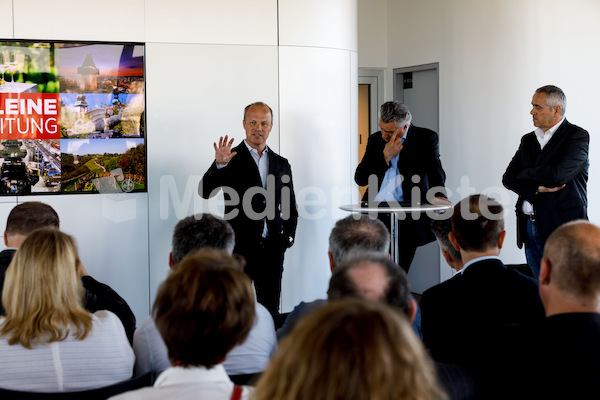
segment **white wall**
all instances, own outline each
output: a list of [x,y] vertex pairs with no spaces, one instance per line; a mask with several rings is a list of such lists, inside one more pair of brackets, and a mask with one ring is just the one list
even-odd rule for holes
[[[600,2],[592,0],[576,0],[568,2],[556,0],[508,0],[501,2],[487,2],[471,0],[387,0],[387,101],[393,97],[391,69],[435,62],[439,62],[440,96],[440,145],[441,157],[448,176],[447,185],[452,192],[451,199],[454,203],[470,193],[457,191],[463,179],[468,179],[473,192],[493,193],[505,205],[507,212],[506,224],[507,236],[502,254],[503,259],[510,263],[525,262],[524,254],[516,247],[514,207],[517,196],[502,187],[501,178],[523,135],[534,128],[529,114],[531,97],[535,89],[546,84],[555,84],[564,90],[568,98],[567,119],[590,131],[590,178],[588,187],[589,215],[593,222],[600,223],[600,210],[595,206],[600,196],[600,166],[594,162],[600,151],[600,144],[594,133],[600,131],[600,121],[596,116],[597,108],[596,95],[600,87],[600,53],[597,39],[600,35],[600,25],[595,21],[600,12]],[[359,14],[360,31],[359,54],[380,39],[374,34],[365,42],[362,32],[369,31],[367,23],[374,18]],[[359,56],[359,67],[371,67],[370,62]],[[372,0],[359,0],[359,10],[363,10]]]
[[[308,197],[299,198],[299,207],[307,211],[300,218],[296,245],[287,253],[283,280],[282,309],[287,312],[300,301],[325,296],[328,279],[327,238],[334,221],[345,215],[336,208],[339,204],[352,202],[355,188],[347,171],[355,164],[356,145],[352,140],[356,135],[357,15],[356,0],[306,0],[301,3],[293,0],[227,0],[216,2],[209,0],[151,0],[88,2],[61,0],[50,2],[43,0],[0,0],[0,37],[5,39],[138,41],[146,43],[146,77],[148,193],[113,198],[97,195],[0,197],[0,225],[2,229],[8,212],[17,201],[42,200],[54,206],[62,217],[62,229],[76,237],[83,260],[91,275],[115,288],[131,305],[139,321],[147,315],[157,287],[166,275],[172,229],[179,219],[195,212],[211,210],[216,201],[203,201],[197,194],[197,183],[214,158],[212,143],[225,133],[240,140],[244,137],[241,121],[244,106],[256,100],[266,101],[274,109],[275,123],[268,144],[291,161],[296,193],[309,193]],[[317,206],[310,196],[316,192],[324,194]],[[314,211],[324,215],[314,219]]]
[[375,68],[373,69],[387,68],[388,64],[388,33],[387,28],[388,24],[387,9],[387,0],[358,0],[358,20],[357,24],[358,34],[358,62],[359,68]]

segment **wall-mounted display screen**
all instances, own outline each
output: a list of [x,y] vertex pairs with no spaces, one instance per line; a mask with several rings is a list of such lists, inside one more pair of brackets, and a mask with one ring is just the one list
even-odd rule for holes
[[0,195],[19,195],[53,193],[116,193],[146,191],[145,111],[144,44],[11,41],[0,41]]

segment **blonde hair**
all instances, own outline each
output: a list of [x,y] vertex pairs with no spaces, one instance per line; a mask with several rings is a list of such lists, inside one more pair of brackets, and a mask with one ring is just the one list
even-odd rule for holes
[[0,328],[0,336],[8,336],[9,345],[20,344],[27,348],[32,348],[32,342],[43,344],[66,339],[73,324],[76,330],[75,337],[80,340],[85,338],[92,329],[92,315],[84,309],[82,304],[84,293],[79,274],[80,269],[76,246],[72,238],[56,229],[38,229],[29,234],[18,249],[7,270],[2,298],[6,312],[6,316]]
[[402,399],[419,400],[448,399],[446,395],[437,382],[432,363],[405,317],[386,305],[361,299],[352,298],[333,301],[323,306],[303,318],[292,332],[281,342],[277,354],[262,375],[256,386],[255,393],[256,400],[332,400],[336,399],[353,400],[366,399],[375,400]]

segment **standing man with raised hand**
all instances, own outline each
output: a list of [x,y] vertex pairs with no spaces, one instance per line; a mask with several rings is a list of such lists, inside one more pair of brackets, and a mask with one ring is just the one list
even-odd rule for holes
[[199,187],[199,194],[204,198],[212,197],[222,189],[225,197],[225,217],[234,229],[236,241],[234,252],[245,257],[246,261],[245,271],[253,281],[257,295],[257,300],[275,315],[279,310],[284,254],[287,248],[293,246],[298,217],[290,164],[265,144],[273,126],[273,113],[271,108],[263,102],[256,102],[247,106],[244,111],[243,127],[246,133],[246,139],[232,149],[233,139],[229,140],[227,135],[219,139],[219,143],[214,143],[215,153],[215,160],[204,175]]
[[536,129],[522,137],[521,142],[503,177],[503,185],[519,195],[516,206],[517,222],[517,244],[520,249],[525,243],[525,253],[527,261],[537,278],[540,272],[540,262],[546,240],[553,231],[563,223],[578,219],[587,219],[587,186],[589,162],[589,135],[587,131],[568,122],[565,117],[566,105],[566,96],[559,87],[548,85],[537,89],[532,99],[532,109],[533,123]]
[[[439,155],[439,141],[437,133],[431,130],[411,125],[412,116],[407,106],[395,101],[388,101],[381,106],[379,124],[381,130],[369,136],[365,153],[355,172],[355,182],[360,186],[370,185],[362,200],[372,202],[407,202],[413,204],[422,203],[451,204],[446,198],[445,183],[445,175]],[[421,246],[436,240],[430,228],[430,219],[425,215],[420,215],[416,222],[410,215],[400,222],[399,236],[400,256],[399,265],[408,272],[418,246]],[[390,223],[389,214],[379,214],[379,217],[389,229]]]

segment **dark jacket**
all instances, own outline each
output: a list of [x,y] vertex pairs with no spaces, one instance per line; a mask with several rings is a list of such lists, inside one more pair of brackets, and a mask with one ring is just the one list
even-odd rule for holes
[[199,194],[206,199],[217,194],[219,189],[227,187],[224,191],[224,196],[226,201],[225,212],[225,217],[231,225],[235,233],[236,241],[236,248],[243,254],[243,249],[255,248],[261,238],[263,230],[263,220],[256,217],[266,211],[267,225],[270,239],[280,243],[284,249],[290,246],[295,237],[298,215],[292,179],[291,167],[288,161],[268,148],[269,172],[266,197],[263,192],[252,196],[251,203],[255,216],[249,215],[243,206],[244,197],[249,195],[258,189],[262,192],[262,184],[258,168],[246,146],[243,142],[231,150],[237,153],[225,167],[219,169],[214,161],[204,175],[199,187]]
[[[589,135],[587,131],[570,123],[565,119],[542,151],[534,131],[523,136],[519,148],[509,164],[503,178],[503,185],[519,195],[516,206],[517,222],[517,244],[521,249],[526,233],[526,221],[522,212],[522,204],[525,199],[534,206],[536,225],[542,246],[550,234],[563,223],[578,219],[587,219],[587,187],[589,163]],[[566,184],[564,188],[552,193],[537,193],[538,186],[555,187]]]
[[[445,173],[442,167],[439,152],[439,141],[437,133],[428,129],[410,125],[398,162],[398,170],[403,178],[402,186],[404,201],[427,204],[427,193],[431,189],[430,197],[446,197],[445,182]],[[377,188],[368,188],[363,197],[362,201],[368,201],[371,189],[371,198],[375,197],[379,191],[386,172],[390,167],[392,163],[386,163],[383,152],[386,143],[379,131],[370,135],[364,155],[355,172],[355,182],[360,186],[369,185],[369,176],[374,175],[377,180]],[[409,232],[410,237],[401,239],[405,241],[413,241],[417,247],[434,241],[435,237],[430,229],[431,219],[422,213],[416,221],[409,217],[401,222],[401,232]],[[381,219],[388,226],[389,217]],[[418,195],[417,199],[412,198],[413,194]]]
[[[440,362],[461,366],[468,375],[473,377],[477,394],[475,398],[489,399],[510,398],[517,388],[510,385],[514,378],[515,363],[523,356],[516,350],[531,327],[545,318],[544,308],[538,293],[537,284],[535,280],[513,269],[506,267],[499,259],[489,259],[476,262],[467,267],[462,274],[458,274],[448,280],[425,291],[421,297],[422,325],[423,340],[433,359]],[[527,340],[526,346],[536,345]]]

